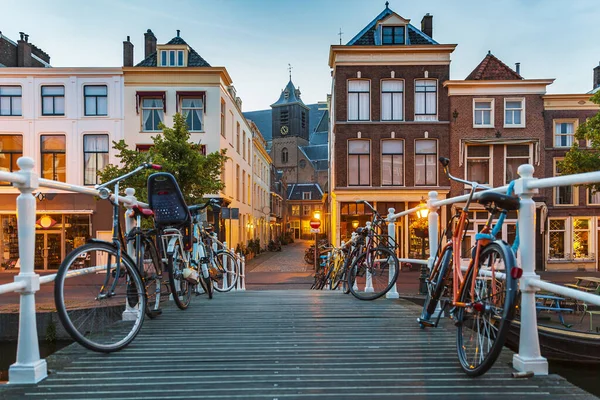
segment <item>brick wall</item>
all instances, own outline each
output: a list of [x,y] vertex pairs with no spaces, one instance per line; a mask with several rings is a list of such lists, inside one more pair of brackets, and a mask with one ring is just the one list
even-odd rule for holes
[[8,67],[13,67],[17,66],[17,47],[15,46],[4,37],[0,37],[0,63]]

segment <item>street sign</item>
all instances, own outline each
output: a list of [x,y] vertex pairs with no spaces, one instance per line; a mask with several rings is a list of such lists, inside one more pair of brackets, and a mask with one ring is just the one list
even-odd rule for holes
[[239,208],[222,208],[221,211],[221,215],[222,219],[239,219]]
[[320,228],[321,224],[321,221],[317,219],[314,219],[310,221],[310,227],[314,229],[316,229]]
[[311,228],[310,232],[313,233],[317,233],[317,234],[321,233],[320,230],[320,228]]

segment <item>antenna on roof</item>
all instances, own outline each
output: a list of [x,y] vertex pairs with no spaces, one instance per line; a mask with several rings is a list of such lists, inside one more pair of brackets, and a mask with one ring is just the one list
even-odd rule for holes
[[293,67],[292,68],[291,64],[288,63],[289,78],[291,82],[292,71]]
[[340,41],[340,45],[342,45],[342,37],[343,33],[341,29],[341,27],[338,34],[340,38],[339,41]]

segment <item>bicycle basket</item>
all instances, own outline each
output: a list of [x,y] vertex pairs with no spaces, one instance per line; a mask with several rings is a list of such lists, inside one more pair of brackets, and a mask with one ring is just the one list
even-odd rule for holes
[[147,181],[149,205],[154,213],[155,224],[160,227],[171,226],[179,226],[190,222],[190,214],[180,189],[173,175],[169,173],[165,173],[161,172],[150,175]]

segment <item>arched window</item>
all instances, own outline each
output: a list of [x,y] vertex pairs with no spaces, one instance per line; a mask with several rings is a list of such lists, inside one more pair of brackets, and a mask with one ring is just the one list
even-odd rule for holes
[[288,162],[288,149],[284,147],[282,150],[282,163],[284,163],[284,164]]

